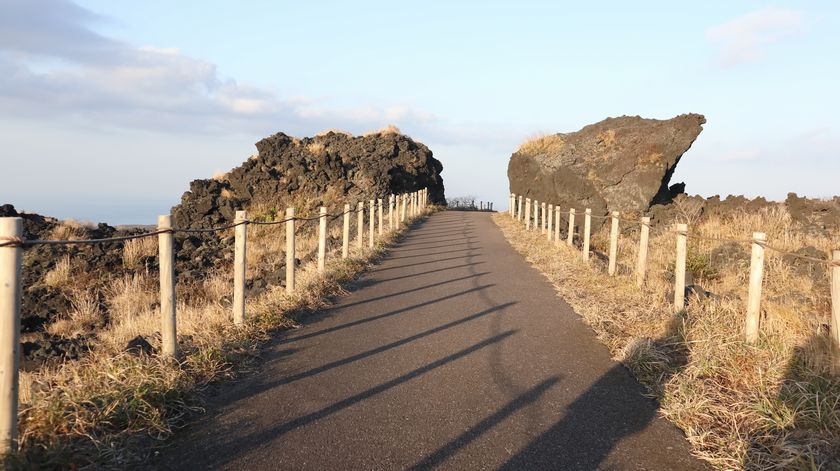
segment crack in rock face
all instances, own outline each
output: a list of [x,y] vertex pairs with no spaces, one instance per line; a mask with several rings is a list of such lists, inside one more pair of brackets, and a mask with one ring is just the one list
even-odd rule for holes
[[560,133],[531,140],[523,144],[511,157],[508,168],[511,193],[559,205],[566,211],[573,207],[580,213],[587,207],[592,209],[594,215],[605,215],[612,211],[627,213],[645,212],[651,205],[670,198],[669,183],[678,162],[699,135],[706,120],[700,114],[684,114],[668,120],[645,119],[637,116],[609,118],[571,133]]

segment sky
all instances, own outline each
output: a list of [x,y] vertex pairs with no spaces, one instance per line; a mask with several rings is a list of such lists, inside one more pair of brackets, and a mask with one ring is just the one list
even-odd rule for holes
[[703,2],[687,8],[683,2],[445,1],[227,1],[0,0],[0,203],[59,217],[116,224],[151,223],[179,200],[191,180],[234,168],[256,151],[253,143],[276,132],[308,137],[329,128],[358,134],[392,124],[430,148],[442,163],[447,197],[470,196],[506,207],[508,159],[519,143],[536,134],[574,131],[610,116],[631,115],[662,119],[693,111],[707,116],[704,131],[680,163],[672,181],[684,181],[691,195],[738,194],[783,199],[789,191],[816,198],[837,194],[836,176],[840,173],[840,125],[835,117],[840,103],[840,1],[761,2],[748,0]]

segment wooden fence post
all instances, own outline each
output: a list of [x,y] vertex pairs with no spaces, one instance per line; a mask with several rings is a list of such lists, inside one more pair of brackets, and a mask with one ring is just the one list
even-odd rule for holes
[[406,221],[407,211],[407,195],[402,193],[401,198],[401,211],[400,222],[403,223]]
[[567,245],[573,246],[574,235],[575,229],[575,215],[576,211],[573,207],[569,211],[568,227],[567,240]]
[[561,213],[559,205],[555,206],[554,225],[554,230],[555,234],[554,235],[555,245],[560,245],[561,241],[560,240],[560,225],[561,219],[560,215]]
[[534,205],[533,212],[533,229],[535,230],[539,230],[540,226],[539,219],[539,202],[535,198],[534,202],[533,207]]
[[372,198],[369,202],[369,248],[373,248],[374,246],[375,219],[375,202]]
[[378,234],[381,238],[384,233],[384,216],[383,199],[379,197],[377,201],[378,211]]
[[650,217],[642,217],[641,219],[639,247],[636,271],[636,284],[640,289],[644,284],[646,274],[649,239]]
[[548,242],[552,240],[553,230],[553,222],[554,209],[553,204],[548,204],[547,221],[548,219],[546,233]]
[[360,201],[357,206],[357,246],[360,250],[363,246],[364,234],[364,203]]
[[522,205],[523,207],[523,196],[519,195],[518,199],[517,220],[521,221],[523,217]]
[[764,247],[766,240],[766,233],[754,232],[753,237],[749,283],[745,335],[747,343],[754,343],[759,339],[760,308],[763,278],[764,258],[765,260]]
[[[22,280],[22,263],[23,249],[19,246],[0,247],[0,456],[17,449],[17,434],[19,386],[20,324],[21,312]],[[23,235],[23,219],[16,217],[0,218],[0,237],[4,238],[4,243],[10,239],[21,239]]]
[[685,279],[687,251],[687,240],[688,224],[676,224],[676,230],[677,234],[676,241],[676,255],[674,277],[674,306],[675,312],[681,312],[685,306]]
[[612,276],[616,274],[618,242],[619,220],[619,212],[615,211],[611,213],[611,225],[610,238],[609,257],[608,274]]
[[245,318],[245,293],[246,271],[247,231],[247,215],[246,211],[236,211],[235,216],[235,223],[240,224],[235,227],[235,246],[234,269],[233,317],[233,321],[235,325],[243,325]]
[[327,208],[322,206],[321,205],[319,215],[319,240],[318,247],[317,266],[318,272],[323,274],[325,270],[326,252],[327,221]]
[[158,220],[158,231],[171,231],[158,234],[159,262],[160,314],[161,318],[161,352],[164,357],[178,358],[176,318],[176,296],[174,272],[174,248],[171,215],[159,215]]
[[541,233],[545,234],[547,231],[547,217],[546,211],[547,207],[546,202],[542,202],[541,205]]
[[287,208],[285,215],[286,223],[286,292],[290,294],[294,292],[295,288],[296,252],[295,233],[295,208]]
[[509,196],[509,210],[508,212],[512,219],[513,218],[515,217],[514,207],[516,195],[512,193]]
[[840,366],[840,250],[833,250],[832,259],[834,265],[830,267],[831,273],[831,301],[832,305],[831,336],[833,342],[835,353],[839,355],[835,362],[836,366]]
[[393,232],[394,230],[394,221],[393,216],[394,216],[393,212],[394,208],[394,195],[389,195],[388,201],[389,201],[388,219],[389,221],[389,232]]
[[584,233],[583,246],[582,255],[585,262],[589,260],[590,245],[591,223],[591,209],[587,208],[585,211],[584,228]]
[[525,211],[525,226],[526,230],[530,230],[531,219],[530,215],[531,211],[531,202],[530,198],[526,198]]
[[346,259],[349,255],[350,215],[350,205],[345,203],[344,207],[343,222],[343,229],[342,254],[342,258]]

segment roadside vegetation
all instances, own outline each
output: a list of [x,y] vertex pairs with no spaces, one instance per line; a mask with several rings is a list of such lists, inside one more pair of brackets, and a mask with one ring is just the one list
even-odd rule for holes
[[[49,282],[63,290],[72,303],[71,313],[47,326],[48,332],[65,336],[87,336],[91,349],[79,359],[48,365],[34,371],[21,373],[19,451],[9,462],[11,468],[44,469],[122,468],[146,460],[156,445],[168,437],[192,415],[201,411],[200,391],[209,384],[248,372],[257,364],[260,346],[275,332],[296,327],[301,316],[328,306],[332,299],[343,294],[348,284],[384,253],[403,232],[403,228],[379,238],[374,248],[357,248],[352,236],[350,257],[342,260],[340,243],[329,251],[325,274],[319,274],[310,254],[317,248],[317,238],[309,232],[297,238],[298,254],[309,254],[298,269],[297,290],[290,296],[281,285],[270,285],[247,299],[245,325],[237,328],[231,321],[232,269],[213,271],[201,278],[177,283],[177,314],[180,361],[167,360],[154,354],[160,347],[160,323],[157,270],[141,270],[108,280],[104,287],[90,288],[83,277],[75,277],[72,258],[60,259]],[[248,279],[257,279],[284,260],[284,226],[252,226],[248,228]],[[158,250],[155,238],[124,246],[124,265],[135,266]],[[331,223],[330,237],[340,241],[342,221],[340,217]],[[280,216],[252,211],[253,218],[265,220]],[[356,220],[353,214],[351,235],[356,236]],[[133,346],[133,339],[143,339]]]
[[[827,333],[831,314],[828,269],[767,250],[762,308],[761,340],[753,346],[744,343],[744,322],[749,269],[749,247],[730,243],[689,240],[689,301],[686,309],[675,315],[672,305],[675,238],[668,228],[654,226],[651,231],[648,279],[642,290],[636,287],[633,275],[638,247],[638,227],[623,227],[620,239],[618,276],[608,276],[606,266],[609,225],[593,235],[594,258],[584,263],[579,248],[548,241],[540,231],[527,231],[507,214],[493,215],[512,246],[551,280],[557,291],[587,322],[616,359],[626,365],[661,404],[661,413],[684,431],[696,455],[719,469],[840,469],[840,377],[838,352],[832,352]],[[691,215],[691,233],[712,237],[746,238],[754,231],[766,232],[771,245],[824,258],[829,249],[840,247],[840,235],[797,233],[783,207],[726,217]]]

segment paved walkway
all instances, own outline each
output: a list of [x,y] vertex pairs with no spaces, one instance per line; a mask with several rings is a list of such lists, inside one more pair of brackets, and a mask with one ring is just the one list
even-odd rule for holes
[[655,402],[642,396],[643,389],[622,366],[614,362],[583,321],[555,293],[551,285],[510,247],[488,213],[439,212],[409,233],[382,263],[361,279],[358,288],[326,312],[308,319],[304,327],[281,336],[269,346],[260,372],[224,387],[211,401],[207,415],[181,433],[156,463],[163,469],[311,469],[315,470],[366,469],[707,469],[690,456],[683,434],[658,415]]

